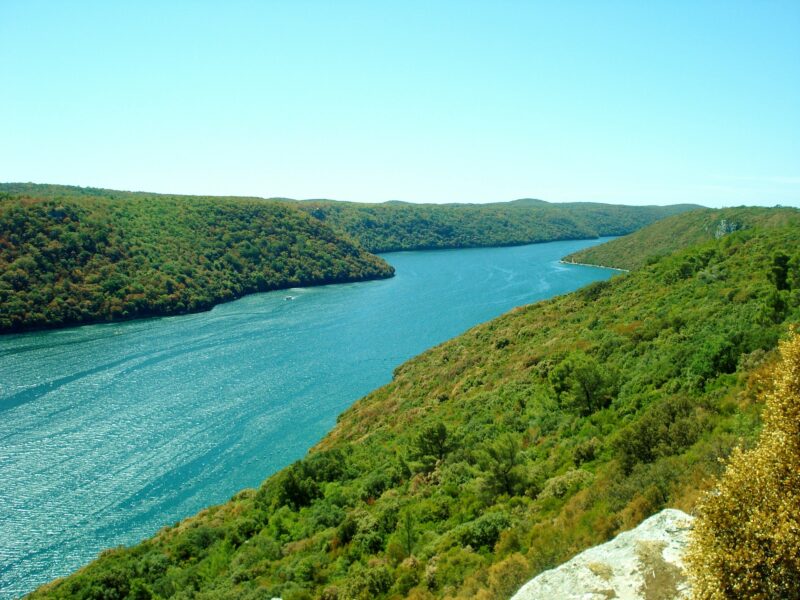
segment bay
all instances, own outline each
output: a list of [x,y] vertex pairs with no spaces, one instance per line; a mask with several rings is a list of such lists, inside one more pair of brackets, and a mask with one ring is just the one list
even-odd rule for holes
[[360,397],[391,380],[392,369],[409,358],[511,308],[570,291],[614,274],[606,269],[560,264],[559,257],[605,240],[555,242],[518,247],[390,253],[384,256],[397,269],[394,279],[257,294],[197,314],[0,337],[0,598],[15,598],[56,577],[67,575],[106,548],[135,543],[169,524],[228,498],[242,488],[257,486],[265,477],[299,458],[332,427],[338,414]]

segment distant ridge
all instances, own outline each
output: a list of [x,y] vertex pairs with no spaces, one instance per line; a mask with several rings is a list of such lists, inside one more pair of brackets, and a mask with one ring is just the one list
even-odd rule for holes
[[457,248],[517,245],[567,239],[586,239],[627,234],[667,216],[699,208],[693,205],[643,207],[589,203],[556,204],[536,199],[520,199],[514,201],[483,204],[415,204],[396,201],[374,204],[334,201],[300,201],[297,205],[336,230],[350,236],[371,252],[388,252],[401,250]]
[[529,198],[522,198],[511,201],[510,204],[521,206],[537,206],[548,205],[552,203],[539,199]]

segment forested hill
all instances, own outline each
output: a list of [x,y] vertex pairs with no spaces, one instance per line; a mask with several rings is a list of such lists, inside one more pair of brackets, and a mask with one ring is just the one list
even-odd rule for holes
[[762,375],[773,363],[776,343],[800,317],[800,226],[769,217],[751,227],[693,245],[634,271],[569,294],[513,311],[430,350],[397,368],[392,382],[370,394],[341,415],[335,428],[306,458],[270,477],[258,490],[243,491],[226,504],[209,509],[132,548],[109,551],[77,574],[37,591],[35,598],[171,598],[405,598],[508,598],[525,580],[669,506],[691,511],[700,490],[708,487],[734,445],[753,442],[760,420],[756,395],[765,385]]
[[627,234],[664,217],[700,207],[694,205],[654,206],[642,207],[589,203],[552,204],[540,200],[524,199],[510,202],[486,204],[413,204],[398,202],[367,204],[333,201],[301,201],[298,206],[335,229],[346,232],[369,251],[384,252],[402,250],[515,245],[566,239],[583,239]]
[[800,224],[800,211],[793,208],[742,208],[716,210],[708,209],[694,211],[690,214],[671,217],[614,241],[577,252],[565,257],[566,262],[600,265],[631,270],[657,260],[661,257],[689,246],[721,238],[734,231],[745,230],[758,226],[770,228]]
[[392,276],[393,268],[292,205],[249,199],[171,196],[64,187],[0,184],[0,332],[207,310],[216,304],[250,293],[288,287],[350,281]]
[[633,207],[586,203],[557,205],[530,199],[485,205],[415,205],[398,202],[373,205],[328,201],[298,202],[284,199],[178,196],[65,186],[10,183],[0,185],[0,333],[158,315],[179,314],[208,309],[218,303],[250,293],[294,286],[361,280],[392,275],[393,268],[368,252],[410,249],[497,246],[628,233],[659,218],[693,208],[688,205],[665,207]]

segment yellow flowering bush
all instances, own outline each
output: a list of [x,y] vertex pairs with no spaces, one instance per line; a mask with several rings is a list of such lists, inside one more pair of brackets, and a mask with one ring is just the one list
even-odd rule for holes
[[766,393],[763,430],[756,447],[748,452],[738,450],[733,454],[718,487],[704,497],[699,506],[692,542],[686,557],[688,575],[692,581],[694,598],[706,600],[741,598],[756,599],[782,599],[800,598],[800,336],[796,332],[791,339],[780,345],[782,359],[774,371],[774,387]]

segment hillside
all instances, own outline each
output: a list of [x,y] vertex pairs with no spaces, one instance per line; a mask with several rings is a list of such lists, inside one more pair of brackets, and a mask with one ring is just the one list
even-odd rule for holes
[[249,293],[295,286],[351,281],[391,276],[394,268],[291,205],[247,199],[152,195],[77,188],[0,184],[0,332],[199,311]]
[[731,232],[758,226],[771,227],[786,226],[797,221],[798,210],[791,208],[732,208],[719,210],[706,209],[693,211],[690,215],[673,216],[636,232],[608,243],[583,250],[565,257],[566,262],[600,265],[630,270],[638,268],[673,252],[695,244],[699,244],[723,237]]
[[415,598],[508,598],[531,576],[557,565],[586,548],[634,526],[666,506],[690,510],[699,494],[720,471],[720,462],[738,443],[752,443],[758,430],[760,407],[755,398],[774,359],[776,343],[800,317],[800,231],[796,213],[750,227],[676,252],[638,270],[560,297],[520,308],[430,350],[397,368],[392,382],[362,399],[341,415],[336,426],[307,457],[269,478],[258,490],[245,490],[224,505],[210,508],[131,548],[108,551],[80,572],[34,592],[33,598],[178,598]]
[[566,239],[583,239],[627,234],[664,217],[700,207],[689,205],[637,207],[590,203],[552,204],[539,200],[526,199],[510,202],[477,205],[463,204],[441,205],[400,203],[366,204],[330,201],[301,201],[298,206],[338,231],[346,233],[371,252],[385,252],[402,250],[516,245]]
[[141,317],[180,314],[209,309],[215,305],[250,293],[296,286],[352,281],[391,276],[393,270],[386,262],[361,250],[360,246],[371,252],[409,249],[496,246],[625,234],[664,216],[693,208],[687,205],[667,207],[633,207],[596,204],[554,205],[531,199],[485,205],[418,205],[396,202],[374,205],[329,201],[298,202],[285,199],[177,196],[67,186],[10,183],[0,184],[0,333]]

